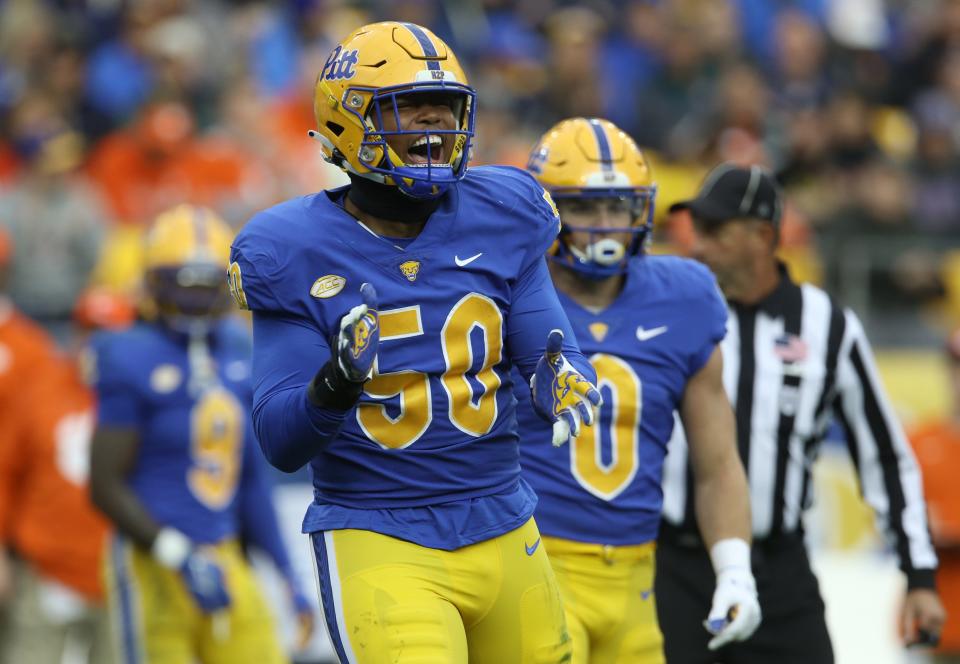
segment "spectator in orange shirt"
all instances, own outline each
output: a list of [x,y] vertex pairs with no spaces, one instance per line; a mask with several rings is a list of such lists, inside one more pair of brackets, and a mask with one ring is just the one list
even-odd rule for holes
[[[100,570],[109,525],[90,503],[87,485],[90,443],[95,419],[94,395],[84,380],[82,355],[52,357],[45,371],[28,376],[26,381],[18,384],[0,434],[0,560],[9,573],[0,579],[0,597],[7,604],[7,634],[0,644],[0,664],[61,664],[66,650],[80,648],[88,652],[88,664],[111,664],[115,659]],[[80,297],[75,316],[82,333],[98,327],[115,327],[131,323],[135,314],[132,305],[119,297],[91,292]]]
[[960,327],[948,337],[946,352],[953,399],[952,411],[941,419],[924,423],[909,433],[923,474],[924,491],[927,498],[932,535],[940,563],[937,576],[937,586],[947,613],[947,620],[941,633],[940,643],[931,661],[942,664],[960,662],[960,484],[957,480],[957,470],[960,466]]

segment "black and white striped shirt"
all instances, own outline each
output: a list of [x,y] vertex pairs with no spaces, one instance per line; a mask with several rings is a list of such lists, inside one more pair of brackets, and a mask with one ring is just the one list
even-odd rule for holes
[[[897,553],[910,587],[932,587],[937,560],[930,539],[920,472],[908,442],[882,388],[868,340],[855,313],[836,305],[825,292],[811,285],[795,285],[782,267],[779,286],[757,306],[746,307],[730,302],[727,334],[722,343],[725,388],[735,411],[738,446],[750,483],[753,536],[757,541],[802,530],[801,514],[811,503],[811,468],[832,415],[836,416],[844,428],[864,498],[872,506]],[[678,420],[664,468],[664,519],[671,534],[697,534],[692,495],[692,478],[683,431]]]

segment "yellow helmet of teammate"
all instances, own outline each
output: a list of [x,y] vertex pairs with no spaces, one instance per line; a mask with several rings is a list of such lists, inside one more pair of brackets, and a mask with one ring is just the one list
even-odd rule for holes
[[145,236],[144,255],[145,285],[158,314],[169,323],[191,325],[199,321],[207,321],[224,313],[228,309],[227,269],[231,244],[234,234],[228,224],[208,208],[183,204],[159,214]]
[[[475,93],[451,49],[428,29],[411,23],[382,22],[359,27],[332,50],[316,80],[314,102],[317,130],[311,134],[321,142],[325,159],[349,172],[395,186],[414,198],[436,198],[464,176],[469,159],[475,123]],[[456,122],[456,128],[406,131],[401,128],[397,103],[403,96],[430,94],[451,108]],[[415,150],[401,157],[388,143],[386,139],[404,134],[426,137]],[[384,118],[393,114],[392,123],[390,132],[384,129]],[[444,152],[450,152],[449,159],[443,160]]]
[[[609,121],[595,118],[572,118],[560,122],[545,133],[531,152],[527,167],[554,199],[560,210],[563,228],[551,258],[589,277],[603,278],[625,271],[629,257],[639,253],[652,226],[656,188],[653,182],[651,169],[643,153],[632,138]],[[563,207],[602,198],[615,200],[618,205],[628,206],[632,221],[629,226],[618,228],[600,228],[570,225],[563,218]],[[590,241],[585,249],[577,248],[570,240],[571,231],[590,233]],[[627,232],[631,234],[629,245],[625,245],[605,235]]]

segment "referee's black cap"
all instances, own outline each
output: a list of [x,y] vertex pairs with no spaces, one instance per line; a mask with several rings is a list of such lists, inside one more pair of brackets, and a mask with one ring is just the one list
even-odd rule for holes
[[741,167],[727,162],[716,167],[706,176],[696,197],[692,199],[675,203],[668,209],[671,213],[680,210],[689,210],[697,219],[707,223],[718,223],[733,219],[757,219],[769,222],[775,226],[779,225],[783,207],[781,190],[774,176],[767,170],[759,166]]

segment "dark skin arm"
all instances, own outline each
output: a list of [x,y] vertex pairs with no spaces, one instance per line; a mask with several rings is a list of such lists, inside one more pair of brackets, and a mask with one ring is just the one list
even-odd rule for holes
[[134,429],[101,428],[95,432],[91,447],[91,463],[90,488],[92,501],[99,510],[106,515],[119,531],[131,539],[138,545],[146,549],[150,548],[160,529],[138,498],[126,483],[126,479],[136,460],[140,442],[138,432]]

